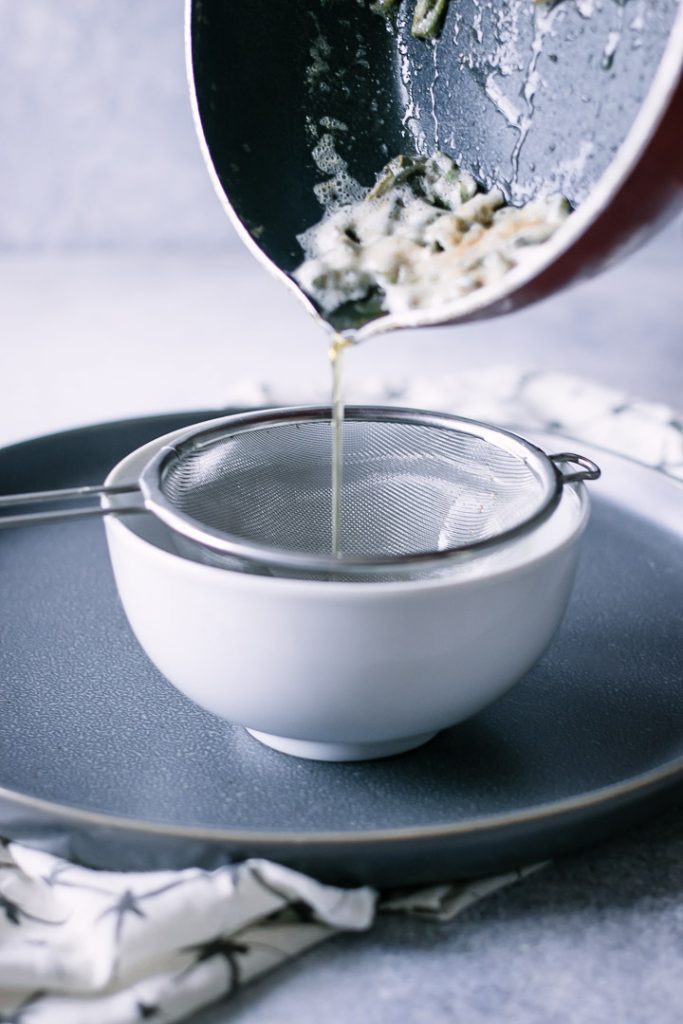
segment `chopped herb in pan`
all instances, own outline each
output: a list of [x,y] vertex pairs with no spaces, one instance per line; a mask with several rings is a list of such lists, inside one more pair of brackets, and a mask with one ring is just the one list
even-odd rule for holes
[[[416,38],[426,39],[435,38],[439,33],[447,8],[449,0],[417,0],[412,23],[412,35]],[[387,17],[398,5],[399,0],[373,0],[370,6],[371,10]]]
[[448,0],[417,0],[412,26],[412,35],[417,38],[425,39],[434,38],[438,34],[447,8]]

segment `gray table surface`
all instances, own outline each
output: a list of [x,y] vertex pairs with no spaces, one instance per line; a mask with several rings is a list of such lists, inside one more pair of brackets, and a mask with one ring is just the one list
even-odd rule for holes
[[[509,1021],[518,1024],[680,1023],[683,1000],[683,805],[634,833],[557,863],[518,885],[487,899],[447,926],[403,918],[381,919],[369,934],[339,937],[246,989],[230,1002],[197,1015],[193,1024],[295,1021],[299,1024],[361,1020],[368,1024],[419,1021],[441,1024]],[[173,409],[211,407],[254,394],[254,383],[265,379],[297,400],[327,388],[324,341],[298,305],[237,246],[169,250],[23,253],[0,255],[3,337],[0,349],[0,377],[6,384],[0,416],[0,443],[86,422]],[[576,372],[653,401],[683,406],[683,338],[681,334],[681,221],[639,254],[594,281],[511,318],[463,328],[409,333],[372,342],[348,360],[350,400],[357,383],[415,376],[436,380],[446,371],[504,363]]]
[[448,925],[396,917],[381,919],[369,934],[338,937],[242,992],[228,1004],[196,1017],[193,1024],[279,1024],[286,1021],[308,1024],[362,1021],[366,1024],[570,1024],[680,1024],[683,993],[681,954],[683,935],[683,805],[635,833],[551,865],[535,875],[479,903]]

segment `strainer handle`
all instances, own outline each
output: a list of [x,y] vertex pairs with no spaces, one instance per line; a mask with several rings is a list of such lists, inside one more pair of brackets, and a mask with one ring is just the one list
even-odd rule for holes
[[[580,481],[597,480],[601,475],[601,470],[593,461],[584,456],[574,453],[559,453],[548,456],[550,460],[561,475],[563,484]],[[566,472],[563,467],[567,464],[580,467],[572,472]]]
[[[0,496],[0,513],[6,508],[16,508],[28,505],[52,502],[69,501],[102,496],[139,493],[139,488],[137,484],[110,486],[98,485]],[[85,506],[85,507],[61,509],[11,515],[0,514],[0,529],[46,522],[58,522],[105,515],[111,513],[119,514],[146,511],[144,506],[118,507]]]

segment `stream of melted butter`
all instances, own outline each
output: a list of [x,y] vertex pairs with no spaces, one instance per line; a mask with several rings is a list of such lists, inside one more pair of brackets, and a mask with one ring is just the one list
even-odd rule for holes
[[329,356],[332,372],[332,464],[331,487],[331,538],[332,550],[335,557],[341,557],[342,496],[343,468],[343,431],[344,407],[342,377],[342,353],[352,343],[340,335],[335,335],[329,350]]

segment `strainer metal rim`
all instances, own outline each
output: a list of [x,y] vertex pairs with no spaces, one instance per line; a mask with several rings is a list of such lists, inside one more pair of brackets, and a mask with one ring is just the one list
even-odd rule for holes
[[209,445],[226,436],[269,426],[331,420],[332,412],[330,406],[298,406],[274,408],[235,414],[215,420],[201,429],[188,428],[173,443],[163,446],[146,464],[139,477],[139,485],[146,508],[177,534],[212,550],[245,561],[297,572],[334,573],[346,572],[359,574],[379,569],[397,569],[441,564],[468,559],[484,551],[488,552],[528,533],[548,519],[559,503],[564,483],[589,477],[576,474],[566,477],[552,458],[531,442],[504,428],[459,416],[410,408],[377,406],[346,406],[344,414],[346,420],[386,422],[427,426],[469,434],[518,455],[520,450],[524,461],[541,479],[544,485],[544,497],[536,511],[522,522],[492,537],[445,549],[400,555],[340,557],[313,555],[246,540],[232,534],[201,524],[193,517],[177,509],[169,501],[159,485],[166,467],[189,447],[195,450],[204,444]]

